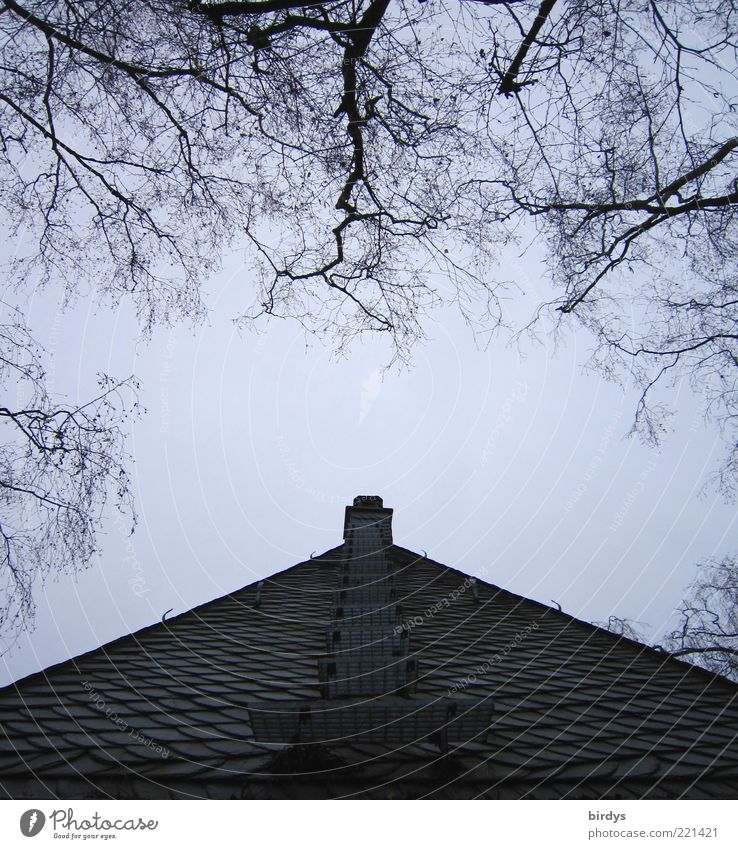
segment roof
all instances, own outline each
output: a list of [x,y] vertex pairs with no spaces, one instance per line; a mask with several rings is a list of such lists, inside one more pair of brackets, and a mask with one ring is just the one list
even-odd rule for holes
[[[409,636],[408,656],[417,663],[417,676],[410,687],[389,695],[407,705],[478,704],[489,708],[489,721],[448,746],[423,736],[381,741],[349,733],[326,745],[307,740],[265,740],[254,724],[259,710],[304,705],[344,704],[325,682],[326,633],[336,616],[335,594],[351,541],[280,573],[0,689],[0,787],[9,798],[166,797],[481,797],[529,798],[736,797],[738,787],[738,686],[727,680],[451,568],[395,544],[383,549],[402,619],[392,633]],[[347,699],[352,707],[373,702],[371,695]]]

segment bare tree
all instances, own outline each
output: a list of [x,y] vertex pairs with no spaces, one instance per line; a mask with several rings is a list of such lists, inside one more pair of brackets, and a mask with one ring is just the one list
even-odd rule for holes
[[101,375],[98,396],[79,407],[66,405],[48,394],[41,352],[17,311],[10,310],[9,317],[0,324],[0,384],[5,390],[14,385],[17,405],[0,407],[0,580],[3,592],[0,608],[0,630],[8,637],[32,623],[34,609],[33,584],[50,576],[76,571],[89,565],[97,549],[96,538],[109,497],[130,517],[132,530],[134,517],[124,444],[124,419],[136,410],[135,380],[116,382]]
[[[738,559],[729,555],[721,560],[712,559],[698,565],[695,579],[677,610],[679,621],[678,627],[668,634],[655,648],[738,682]],[[647,642],[643,632],[643,623],[612,615],[605,621],[592,623],[615,634],[643,643]]]
[[673,655],[689,661],[738,682],[738,559],[726,556],[722,561],[710,560],[700,565],[697,576],[679,610],[680,624],[666,639],[665,646]]
[[623,636],[629,639],[640,642],[646,642],[642,630],[644,623],[629,619],[612,615],[605,621],[594,622],[593,624],[619,636]]
[[4,60],[0,72],[0,193],[7,212],[32,239],[13,265],[12,278],[21,284],[32,273],[73,286],[86,279],[109,295],[131,292],[145,324],[202,312],[199,287],[227,246],[247,247],[246,273],[259,294],[247,320],[266,314],[294,317],[315,333],[337,335],[339,345],[366,331],[388,333],[401,357],[422,334],[422,314],[440,300],[456,300],[471,323],[495,327],[501,320],[496,259],[501,245],[536,236],[548,246],[550,276],[559,293],[549,305],[560,323],[576,318],[591,330],[598,342],[592,363],[609,375],[631,374],[643,392],[635,425],[647,438],[658,439],[663,423],[659,384],[687,376],[705,397],[706,413],[726,429],[728,452],[720,483],[731,494],[738,474],[735,432],[738,353],[736,254],[736,9],[731,0],[340,0],[316,3],[293,0],[130,0],[101,4],[92,0],[4,0],[0,5]]

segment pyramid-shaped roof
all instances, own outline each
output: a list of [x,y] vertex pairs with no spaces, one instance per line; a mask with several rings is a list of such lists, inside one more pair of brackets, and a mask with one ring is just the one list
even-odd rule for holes
[[[376,498],[346,509],[345,544],[263,580],[0,689],[0,786],[9,798],[166,797],[282,798],[323,796],[543,798],[736,797],[738,788],[738,685],[655,650],[618,636],[391,543],[390,514]],[[381,547],[370,536],[359,539],[367,527],[380,529]]]

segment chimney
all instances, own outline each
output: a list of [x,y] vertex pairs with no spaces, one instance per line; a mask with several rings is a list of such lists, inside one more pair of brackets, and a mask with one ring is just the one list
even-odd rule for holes
[[382,548],[392,544],[392,519],[393,509],[384,507],[382,498],[375,495],[360,495],[354,498],[352,506],[347,506],[345,511],[344,532],[344,540],[348,541],[352,532],[358,529],[371,530],[379,543],[380,539]]

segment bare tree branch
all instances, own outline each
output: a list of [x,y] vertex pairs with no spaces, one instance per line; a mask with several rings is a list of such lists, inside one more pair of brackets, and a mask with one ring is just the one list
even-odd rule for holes
[[193,0],[134,0],[102,4],[88,0],[7,0],[0,16],[0,200],[5,216],[27,235],[7,275],[18,286],[32,279],[95,287],[105,299],[134,298],[144,326],[204,315],[201,288],[230,248],[246,246],[253,304],[239,320],[253,322],[266,315],[288,317],[343,346],[365,333],[387,333],[402,360],[423,335],[424,315],[438,303],[456,302],[474,329],[500,327],[505,277],[496,266],[502,251],[533,226],[545,247],[553,292],[548,305],[560,327],[575,320],[591,331],[597,347],[591,363],[609,376],[634,380],[644,394],[635,421],[647,438],[661,432],[658,395],[670,380],[688,376],[727,441],[719,485],[730,496],[738,480],[738,402],[734,256],[738,250],[737,119],[735,88],[738,10],[727,0],[557,3],[553,0],[368,0],[204,2]]
[[0,631],[7,638],[32,625],[34,609],[34,587],[50,576],[78,571],[89,566],[97,549],[97,535],[110,499],[117,509],[130,517],[131,531],[136,523],[127,468],[130,462],[124,451],[126,417],[136,412],[136,380],[116,381],[101,375],[99,395],[79,406],[69,405],[48,396],[41,353],[17,311],[9,309],[9,318],[0,325],[0,383],[6,396],[11,388],[28,399],[28,404],[13,410],[6,404],[0,408],[0,578],[4,597],[0,610]]
[[666,648],[676,657],[683,657],[700,665],[709,670],[738,681],[738,563],[735,558],[729,556],[720,561],[710,560],[698,566],[698,574],[678,612],[680,619],[679,626],[666,637]]

